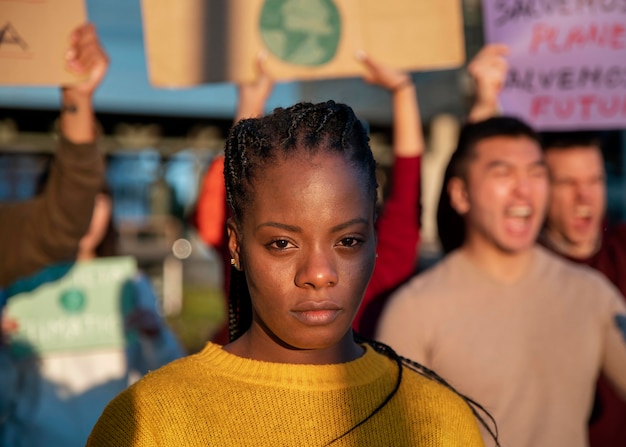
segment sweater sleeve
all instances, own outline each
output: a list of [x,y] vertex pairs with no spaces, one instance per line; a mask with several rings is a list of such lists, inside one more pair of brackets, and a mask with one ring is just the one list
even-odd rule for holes
[[65,139],[61,138],[51,166],[48,182],[43,193],[34,199],[17,203],[0,205],[0,287],[6,286],[21,277],[29,275],[50,264],[70,260],[75,257],[79,241],[86,233],[91,220],[95,196],[102,188],[104,177],[104,161],[95,143],[85,144],[74,144]]
[[382,213],[377,222],[378,243],[377,248],[378,256],[373,274],[364,296],[363,301],[355,318],[353,326],[358,332],[365,336],[372,337],[375,330],[376,323],[389,293],[412,276],[415,268],[419,238],[420,162],[420,157],[397,157],[394,163],[392,175],[392,186],[390,194],[384,205]]
[[149,428],[149,424],[145,419],[139,408],[130,389],[126,389],[113,399],[106,407],[93,428],[86,443],[86,447],[114,447],[118,446],[135,447],[154,446],[159,445],[157,441],[152,435]]
[[222,155],[216,157],[210,165],[203,179],[197,205],[197,225],[201,239],[208,245],[216,248],[220,247],[223,242],[226,217],[226,195],[224,177],[223,173],[224,167],[224,156]]

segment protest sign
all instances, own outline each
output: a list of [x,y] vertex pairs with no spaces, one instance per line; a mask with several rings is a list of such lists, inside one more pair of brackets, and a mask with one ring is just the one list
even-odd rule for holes
[[508,44],[511,50],[507,80],[500,99],[503,113],[519,115],[540,130],[612,129],[626,126],[626,4],[622,1],[578,0],[485,0],[483,5],[486,41]]
[[74,29],[87,21],[84,0],[0,0],[0,71],[0,84],[9,85],[43,85],[53,86],[73,83],[82,78],[68,71],[65,67],[65,55],[69,47],[69,36]]
[[214,82],[250,82],[257,76],[257,56],[262,52],[267,55],[266,68],[274,80],[301,80],[361,76],[365,71],[354,55],[362,49],[382,63],[402,69],[413,70],[455,68],[465,61],[462,16],[459,2],[455,0],[439,0],[435,2],[418,2],[411,0],[305,0],[191,0],[176,2],[165,0],[142,0],[143,29],[150,82],[158,87],[185,87]]
[[136,260],[131,257],[109,257],[71,264],[61,264],[50,267],[36,277],[41,278],[47,277],[53,279],[33,289],[26,287],[26,291],[14,295],[7,301],[6,314],[18,323],[19,331],[12,336],[12,344],[16,346],[29,346],[38,355],[54,352],[65,352],[105,348],[122,347],[126,344],[126,337],[123,321],[124,317],[134,306],[133,288],[131,282],[137,271]]

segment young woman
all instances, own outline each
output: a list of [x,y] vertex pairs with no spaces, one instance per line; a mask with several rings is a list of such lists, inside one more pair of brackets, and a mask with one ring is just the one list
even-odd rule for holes
[[[416,88],[409,73],[377,63],[364,52],[360,52],[358,58],[366,70],[363,77],[366,82],[386,90],[391,97],[393,121],[393,169],[390,186],[381,212],[376,223],[378,260],[359,309],[353,321],[353,328],[360,334],[370,338],[374,336],[377,321],[390,293],[414,274],[417,256],[419,238],[420,180],[420,163],[425,144],[422,131]],[[224,295],[227,302],[231,271],[229,267],[230,255],[227,244],[226,221],[229,213],[226,198],[224,175],[224,155],[218,155],[212,162],[203,178],[195,215],[195,222],[201,239],[220,254],[224,263],[223,275]],[[244,118],[253,118],[261,116],[273,88],[273,81],[265,69],[263,59],[259,59],[258,70],[260,76],[253,82],[239,84],[235,123]],[[226,321],[211,340],[216,343],[225,344],[228,340],[228,325]]]
[[329,102],[317,104],[301,103],[262,118],[241,120],[230,132],[225,151],[226,194],[233,214],[228,223],[232,270],[229,303],[231,341],[223,347],[209,342],[204,350],[150,373],[111,402],[92,431],[88,446],[251,445],[257,446],[342,445],[482,446],[483,442],[470,404],[429,371],[398,357],[389,347],[355,338],[351,326],[376,262],[375,206],[376,196],[375,164],[364,129],[349,106]]

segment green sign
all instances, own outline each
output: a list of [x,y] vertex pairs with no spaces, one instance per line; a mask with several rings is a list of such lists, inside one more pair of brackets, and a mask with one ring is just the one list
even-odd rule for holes
[[336,54],[340,39],[341,31],[341,19],[337,8],[332,0],[266,0],[263,5],[260,16],[260,31],[263,42],[271,53],[283,61],[297,65],[312,66],[322,65],[330,61]]
[[53,266],[48,270],[63,271],[64,275],[52,274],[47,276],[57,279],[42,284],[33,290],[14,295],[8,301],[6,309],[7,315],[18,322],[19,332],[12,337],[12,342],[22,350],[26,345],[33,351],[39,354],[43,353],[119,347],[123,346],[127,338],[124,327],[124,317],[134,306],[134,287],[132,281],[137,271],[136,260],[131,257],[113,257],[98,259],[61,266]]

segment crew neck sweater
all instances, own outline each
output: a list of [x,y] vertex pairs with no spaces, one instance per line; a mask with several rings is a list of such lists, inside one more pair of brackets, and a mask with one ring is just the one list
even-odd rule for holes
[[[589,447],[603,447],[626,446],[626,401],[619,396],[608,379],[601,374],[597,384],[594,413],[591,418],[589,430]],[[538,240],[542,245],[557,254],[573,262],[587,265],[603,274],[620,290],[622,297],[626,301],[626,248],[626,224],[622,223],[612,226],[605,227],[602,232],[600,246],[596,252],[586,258],[575,258],[561,254],[543,233]]]
[[[593,400],[596,378],[602,370],[626,397],[626,336],[621,326],[626,316],[626,308],[616,288],[599,273],[585,266],[577,265],[556,256],[539,245],[533,248],[531,267],[514,285],[500,281],[473,264],[468,256],[460,250],[454,251],[433,267],[415,277],[392,297],[382,317],[377,337],[401,354],[432,368],[458,390],[481,403],[494,417],[498,426],[501,445],[509,447],[583,447],[587,445],[587,422]],[[486,446],[493,443],[485,436]]]
[[209,342],[201,352],[179,360],[151,373],[122,393],[108,405],[93,430],[88,442],[88,447],[117,446],[315,446],[333,445],[345,446],[483,446],[479,429],[469,406],[456,393],[432,380],[404,367],[401,385],[396,395],[369,420],[346,435],[341,436],[362,421],[380,405],[394,388],[399,372],[397,363],[365,345],[365,352],[360,358],[347,363],[324,365],[308,365],[273,363],[242,358],[225,351],[218,345]]

